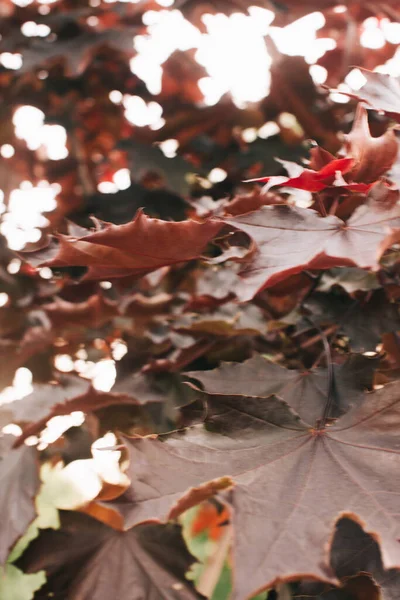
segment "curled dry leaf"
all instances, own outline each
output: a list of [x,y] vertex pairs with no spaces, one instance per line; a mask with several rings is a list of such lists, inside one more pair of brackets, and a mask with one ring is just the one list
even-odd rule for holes
[[222,225],[219,221],[212,220],[202,223],[190,220],[179,222],[167,222],[147,217],[142,211],[139,211],[133,221],[124,225],[114,225],[110,223],[100,223],[100,229],[83,237],[59,236],[60,245],[56,256],[42,264],[52,267],[78,266],[88,268],[86,279],[105,279],[130,276],[140,276],[163,267],[194,259],[200,255],[208,243],[218,232]]
[[381,136],[376,138],[372,137],[369,128],[367,111],[360,103],[357,108],[355,119],[350,133],[346,136],[345,147],[347,155],[353,157],[355,163],[349,174],[352,180],[371,183],[377,180],[392,168],[398,154],[399,146],[393,130],[389,129]]

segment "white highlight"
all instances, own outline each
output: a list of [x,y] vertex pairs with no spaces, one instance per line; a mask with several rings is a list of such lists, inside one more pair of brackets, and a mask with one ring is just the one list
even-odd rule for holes
[[243,140],[247,143],[251,143],[255,141],[256,140],[258,136],[258,132],[256,128],[252,127],[253,128],[248,128],[244,130],[243,130],[241,135]]
[[366,84],[367,80],[363,73],[358,69],[356,68],[351,70],[345,78],[345,83],[353,90],[358,90],[362,88]]
[[74,364],[72,359],[69,355],[63,354],[65,355],[56,355],[54,359],[54,362],[55,368],[62,372],[70,372],[74,370]]
[[0,63],[6,68],[12,70],[17,70],[21,68],[23,63],[21,54],[17,53],[13,54],[8,52],[4,52],[0,54]]
[[13,120],[16,137],[25,141],[29,150],[38,150],[46,158],[52,160],[62,160],[68,156],[68,149],[66,148],[67,136],[65,128],[60,125],[44,125],[45,114],[40,109],[28,105],[19,107],[14,113]]
[[208,176],[209,181],[212,183],[217,183],[221,182],[225,180],[227,176],[227,172],[220,168],[215,168],[210,171],[210,172]]
[[131,184],[130,172],[128,168],[122,168],[114,173],[113,177],[113,181],[119,190],[124,190],[129,188]]
[[205,67],[210,77],[202,78],[199,82],[199,86],[204,96],[204,100],[207,105],[212,105],[218,102],[225,93],[230,93],[236,105],[242,107],[249,102],[256,102],[268,95],[270,86],[270,73],[271,59],[267,51],[263,35],[260,31],[257,18],[236,13],[228,17],[222,14],[210,15],[202,15],[208,32],[198,38],[196,59],[199,64]]
[[158,103],[153,101],[146,104],[142,98],[138,96],[133,96],[125,95],[123,99],[123,103],[125,110],[125,116],[129,122],[130,122],[134,125],[141,127],[151,125],[157,122],[161,117],[163,112],[162,108]]
[[266,139],[272,136],[276,135],[280,132],[280,128],[278,124],[274,121],[269,121],[262,125],[260,129],[258,131],[258,137],[263,138],[261,139]]
[[7,293],[1,292],[0,295],[0,307],[3,307],[8,303],[9,297]]
[[103,194],[112,194],[117,193],[118,189],[117,185],[113,182],[107,181],[101,181],[97,186],[98,191]]
[[386,41],[384,33],[380,26],[379,20],[375,17],[370,17],[364,21],[362,26],[363,30],[360,37],[360,41],[361,45],[367,48],[374,49],[378,49],[384,46]]
[[10,158],[15,155],[15,150],[13,146],[10,144],[3,144],[0,148],[0,155],[4,158]]
[[51,29],[47,25],[35,23],[34,21],[26,21],[21,27],[21,32],[27,37],[45,37],[51,33]]
[[0,394],[0,405],[5,404],[21,399],[29,394],[33,391],[32,382],[32,374],[30,370],[24,367],[22,367],[16,370],[12,385],[4,388]]
[[304,56],[307,63],[312,64],[324,55],[326,51],[333,50],[336,46],[335,40],[328,38],[317,38],[316,32],[325,25],[325,18],[321,12],[313,12],[295,21],[284,28],[270,27],[270,34],[279,51],[290,56]]
[[186,19],[179,10],[158,11],[150,10],[143,14],[143,23],[148,26],[148,34],[134,37],[134,46],[138,53],[130,62],[131,71],[144,81],[149,91],[154,94],[160,94],[163,70],[161,65],[177,50],[185,51],[191,48],[197,49],[196,60],[205,67],[209,75],[198,82],[206,104],[213,105],[227,92],[231,93],[236,104],[242,107],[244,103],[257,101],[269,94],[270,76],[269,72],[271,61],[265,46],[264,38],[274,17],[272,11],[251,6],[248,15],[238,13],[228,16],[221,14],[206,14],[202,17],[208,31],[204,35]]
[[115,104],[121,104],[123,100],[123,96],[121,92],[117,90],[112,90],[109,94],[109,100]]
[[19,251],[29,242],[36,242],[40,240],[41,234],[40,228],[46,227],[49,223],[43,214],[44,213],[53,211],[57,206],[56,197],[60,190],[59,184],[50,184],[44,180],[35,187],[29,182],[22,182],[19,189],[15,189],[11,191],[8,204],[7,211],[4,215],[0,228],[1,233],[6,237],[9,247],[13,250]]
[[122,359],[128,351],[126,343],[123,340],[119,339],[115,339],[111,344],[112,356],[115,361],[118,361]]
[[175,139],[171,138],[163,141],[159,143],[159,147],[167,158],[173,158],[177,155],[177,151],[179,146],[179,142]]
[[326,68],[320,65],[314,64],[316,65],[311,65],[309,69],[310,74],[315,84],[318,85],[325,83],[326,80],[328,75],[328,72]]

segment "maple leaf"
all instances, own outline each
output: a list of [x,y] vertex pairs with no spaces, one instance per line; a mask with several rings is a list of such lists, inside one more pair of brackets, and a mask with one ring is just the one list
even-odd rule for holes
[[29,525],[34,519],[36,515],[34,500],[39,488],[40,483],[36,450],[32,447],[24,446],[18,449],[11,449],[16,437],[2,435],[0,439],[0,479],[1,483],[0,494],[0,510],[2,515],[7,516],[2,521],[2,527],[0,547],[0,564],[5,564],[9,552],[16,542],[25,532]]
[[240,301],[250,300],[258,292],[279,282],[291,275],[307,269],[321,269],[339,266],[355,266],[377,270],[379,266],[378,262],[385,249],[385,241],[390,238],[391,231],[400,227],[400,208],[396,206],[390,210],[385,210],[373,203],[357,207],[349,220],[345,222],[334,216],[320,217],[315,211],[296,207],[280,206],[264,207],[255,212],[233,218],[225,217],[223,221],[248,234],[253,241],[256,249],[242,271],[242,285],[234,290]]
[[74,266],[89,267],[84,279],[106,279],[133,275],[140,276],[162,267],[198,258],[207,244],[218,232],[223,224],[212,220],[202,223],[190,220],[179,222],[167,222],[147,217],[142,211],[138,211],[133,221],[123,225],[99,222],[100,230],[78,237],[59,235],[60,244],[57,255],[42,264],[53,267]]
[[200,499],[204,499],[230,478],[235,482],[229,499],[233,507],[235,575],[235,591],[233,597],[242,599],[279,581],[290,580],[306,575],[336,582],[329,569],[327,552],[333,526],[340,516],[345,514],[363,523],[367,531],[379,536],[385,568],[397,567],[400,562],[397,474],[400,464],[400,444],[398,438],[400,415],[400,400],[397,384],[389,384],[382,389],[367,395],[362,403],[355,406],[329,428],[313,429],[300,420],[285,402],[274,396],[267,398],[233,395],[208,395],[206,424],[194,426],[186,432],[157,439],[126,439],[131,461],[127,472],[132,482],[123,502],[113,504],[124,514],[126,528],[151,518],[164,519],[175,515]]
[[20,562],[27,571],[35,572],[43,568],[48,574],[48,584],[39,599],[53,595],[58,597],[79,598],[83,600],[110,600],[110,598],[147,598],[156,600],[194,600],[202,597],[194,590],[191,583],[185,579],[185,575],[190,566],[194,563],[194,559],[187,549],[181,535],[181,527],[172,524],[164,525],[150,523],[126,532],[116,531],[83,514],[63,512],[61,516],[61,529],[56,531],[48,530],[42,532],[38,539],[33,542],[23,556]]
[[334,364],[332,376],[332,390],[329,392],[329,372],[327,368],[318,368],[300,371],[294,369],[290,370],[272,363],[260,355],[256,355],[242,363],[224,363],[219,367],[210,371],[188,371],[184,375],[200,382],[205,392],[209,394],[250,396],[265,398],[275,394],[287,402],[307,423],[313,423],[320,417],[328,398],[328,393],[332,393],[332,407],[331,416],[336,417],[348,411],[350,407],[357,404],[361,401],[366,390],[372,388],[373,374],[376,367],[376,361],[361,355],[351,355],[342,365]]

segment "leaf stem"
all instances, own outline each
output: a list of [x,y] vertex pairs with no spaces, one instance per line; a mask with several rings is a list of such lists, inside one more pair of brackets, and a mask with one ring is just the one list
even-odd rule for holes
[[317,428],[320,429],[324,429],[326,422],[329,417],[331,410],[333,399],[333,367],[331,351],[330,345],[326,334],[319,325],[315,322],[310,317],[306,317],[306,319],[313,327],[319,331],[321,341],[322,341],[327,361],[328,380],[327,387],[327,399],[322,416]]

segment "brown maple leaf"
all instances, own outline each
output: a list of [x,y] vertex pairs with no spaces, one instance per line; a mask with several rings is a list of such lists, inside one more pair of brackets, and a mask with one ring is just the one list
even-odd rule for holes
[[60,243],[57,254],[41,264],[53,267],[77,266],[89,268],[84,279],[105,279],[123,277],[131,275],[140,276],[162,267],[198,258],[207,244],[218,232],[222,226],[221,222],[210,220],[202,223],[191,220],[179,222],[168,222],[147,217],[140,209],[132,222],[122,225],[114,225],[110,223],[97,222],[99,229],[93,233],[78,237],[59,235]]
[[355,406],[332,426],[315,429],[302,422],[286,403],[276,397],[262,398],[234,395],[207,395],[207,415],[204,425],[196,425],[187,431],[158,439],[140,438],[126,440],[131,462],[127,472],[132,482],[130,490],[113,506],[123,513],[126,527],[154,518],[165,519],[212,495],[221,487],[234,484],[229,498],[233,508],[235,576],[233,597],[241,600],[280,581],[291,580],[306,576],[337,582],[329,567],[328,552],[334,524],[343,514],[363,523],[366,530],[379,537],[385,569],[400,566],[400,520],[398,516],[400,452],[398,429],[400,421],[400,399],[397,384],[389,384],[382,389],[367,395],[362,403]]
[[248,234],[253,241],[255,248],[241,274],[243,282],[233,290],[241,301],[251,300],[256,293],[285,279],[290,275],[309,269],[321,269],[339,266],[355,266],[377,270],[380,258],[386,248],[385,243],[393,230],[400,227],[400,209],[397,205],[388,211],[371,202],[356,209],[349,220],[345,222],[332,215],[322,219],[315,211],[296,207],[280,206],[264,207],[255,212],[233,218],[225,217],[223,221]]
[[400,569],[385,569],[382,563],[381,553],[378,541],[364,531],[360,524],[350,518],[343,518],[337,523],[332,543],[330,561],[331,566],[342,585],[334,588],[328,584],[305,582],[300,584],[299,588],[294,595],[294,598],[301,600],[302,598],[336,600],[349,600],[349,593],[351,599],[358,600],[398,600],[400,587]]
[[372,137],[369,128],[367,111],[360,103],[357,108],[356,114],[351,131],[346,137],[345,144],[346,155],[352,157],[355,163],[349,174],[350,179],[357,182],[370,183],[377,181],[383,175],[388,172],[394,163],[398,154],[399,146],[393,130],[389,129],[382,135],[378,137]]
[[185,375],[200,382],[205,392],[209,394],[252,396],[262,398],[275,394],[287,402],[307,423],[313,423],[320,417],[330,392],[332,396],[332,405],[331,416],[336,417],[348,411],[350,407],[358,403],[362,400],[364,392],[372,387],[374,371],[377,365],[376,360],[360,355],[355,354],[350,356],[342,365],[334,364],[332,376],[332,389],[329,393],[329,372],[327,368],[318,368],[300,371],[293,369],[288,369],[272,363],[260,355],[256,355],[242,363],[224,363],[214,370],[185,372]]
[[[382,290],[377,290],[373,293],[369,293],[364,299],[355,300],[347,295],[335,293],[327,294],[316,292],[306,299],[303,306],[312,317],[313,321],[321,326],[336,324],[339,331],[348,337],[351,349],[355,352],[375,351],[376,347],[381,341],[383,334],[389,332],[395,332],[400,329],[400,319],[398,306],[394,302],[390,302]],[[303,331],[310,328],[310,322],[302,319],[297,326],[298,330]]]
[[84,514],[69,512],[61,512],[61,527],[59,531],[46,530],[31,544],[20,562],[25,571],[36,572],[41,569],[46,569],[48,583],[39,598],[47,598],[51,596],[84,600],[110,600],[114,598],[145,598],[151,600],[193,600],[201,598],[191,583],[185,579],[186,572],[195,561],[187,549],[183,540],[180,526],[171,524],[165,525],[149,523],[126,532],[117,531]]

